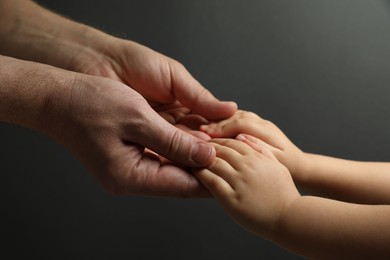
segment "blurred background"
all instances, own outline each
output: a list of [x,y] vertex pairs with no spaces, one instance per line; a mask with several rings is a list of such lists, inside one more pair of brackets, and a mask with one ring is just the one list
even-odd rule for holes
[[[182,62],[199,81],[220,99],[237,101],[241,109],[253,111],[277,124],[303,151],[359,160],[390,161],[390,101],[390,2],[383,0],[295,0],[234,1],[210,0],[191,1],[187,0],[109,0],[74,0],[60,1],[38,0],[40,4],[65,16],[98,28],[109,33],[136,41]],[[107,194],[100,185],[70,153],[45,136],[23,128],[0,124],[1,220],[2,251],[12,253],[15,257],[36,256],[40,259],[272,259],[278,258],[296,259],[300,258],[242,229],[229,218],[213,200],[188,200],[136,197],[114,197]]]

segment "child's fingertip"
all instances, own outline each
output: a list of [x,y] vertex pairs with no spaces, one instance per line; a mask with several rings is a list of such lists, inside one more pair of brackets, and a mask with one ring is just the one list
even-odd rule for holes
[[236,136],[236,140],[241,141],[245,141],[246,139],[246,137],[244,135],[240,134]]
[[209,125],[201,125],[200,128],[201,131],[207,131],[209,127],[207,126]]
[[211,124],[205,125],[201,125],[200,127],[201,131],[203,131],[209,133],[216,132],[217,125],[213,123]]

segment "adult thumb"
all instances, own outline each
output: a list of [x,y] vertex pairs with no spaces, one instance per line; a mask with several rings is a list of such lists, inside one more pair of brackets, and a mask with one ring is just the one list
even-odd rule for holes
[[141,138],[136,142],[144,146],[170,160],[177,163],[193,167],[203,167],[209,165],[214,160],[216,152],[214,147],[210,144],[172,125],[159,116],[157,113],[150,113],[147,121],[150,121],[146,125]]

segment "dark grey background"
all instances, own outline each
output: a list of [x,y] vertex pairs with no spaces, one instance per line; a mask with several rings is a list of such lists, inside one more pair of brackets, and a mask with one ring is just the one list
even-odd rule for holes
[[[251,110],[279,125],[292,140],[305,151],[359,160],[376,160],[389,161],[390,122],[389,118],[390,48],[390,5],[388,1],[342,0],[310,0],[226,1],[219,0],[187,1],[179,0],[161,1],[155,0],[119,1],[74,0],[60,1],[39,0],[42,4],[64,15],[99,28],[107,32],[134,40],[181,61],[199,81],[221,99],[237,101],[242,109]],[[1,144],[1,222],[2,252],[12,252],[15,256],[38,255],[42,259],[224,259],[298,258],[269,242],[250,234],[239,227],[211,200],[188,200],[109,196],[81,165],[64,149],[44,136],[22,128],[1,124],[0,128]]]

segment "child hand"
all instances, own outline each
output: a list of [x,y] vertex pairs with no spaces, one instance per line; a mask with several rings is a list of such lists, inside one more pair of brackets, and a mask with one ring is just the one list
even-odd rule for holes
[[195,172],[195,175],[198,179],[213,195],[222,205],[229,214],[240,224],[245,228],[257,234],[271,239],[277,229],[278,220],[296,198],[300,196],[293,182],[290,174],[287,168],[277,161],[274,155],[264,146],[258,145],[258,152],[242,142],[232,139],[213,139],[212,142],[216,149],[216,158],[213,164],[207,168]]
[[213,138],[235,138],[245,142],[253,148],[257,147],[253,144],[261,144],[261,146],[266,147],[273,153],[280,162],[288,168],[291,174],[298,182],[304,178],[306,164],[306,158],[304,153],[288,139],[288,138],[276,125],[269,121],[263,119],[254,113],[240,110],[236,114],[229,118],[216,123],[212,123],[208,125],[202,125],[199,130],[203,131]]

